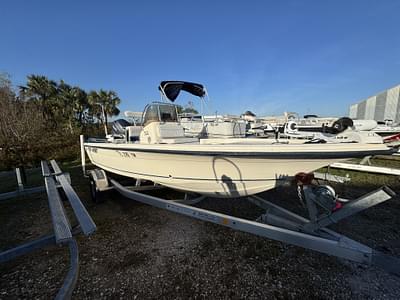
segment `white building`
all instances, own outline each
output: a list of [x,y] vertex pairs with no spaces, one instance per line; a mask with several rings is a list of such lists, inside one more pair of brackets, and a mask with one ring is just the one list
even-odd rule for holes
[[376,95],[368,98],[356,104],[351,105],[349,112],[349,117],[355,119],[370,119],[378,121],[392,120],[398,124],[400,121],[400,84],[394,87]]

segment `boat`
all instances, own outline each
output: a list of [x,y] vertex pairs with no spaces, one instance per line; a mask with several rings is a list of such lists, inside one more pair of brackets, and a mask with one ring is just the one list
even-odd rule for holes
[[[201,115],[190,113],[184,113],[179,115],[179,121],[184,129],[185,135],[189,137],[210,138],[240,138],[246,136],[246,122],[238,117],[229,115]],[[162,96],[162,100],[169,100],[174,101],[179,93],[176,93],[176,81],[165,81],[160,84],[159,89]],[[195,92],[191,94],[200,98],[200,101],[202,108],[205,103],[205,96],[208,96],[206,89],[202,86],[203,93],[198,93],[198,91],[190,87],[190,83],[184,82],[183,89],[187,88],[189,92]]]
[[306,115],[302,118],[299,117],[297,113],[291,112],[285,112],[284,119],[280,118],[275,127],[277,131],[283,135],[290,137],[313,138],[315,133],[321,133],[327,135],[336,135],[343,132],[348,129],[351,129],[353,126],[353,120],[347,117],[336,118],[330,117],[319,117],[316,115]]
[[201,138],[237,138],[246,136],[246,122],[232,116],[223,116],[219,115],[213,116],[206,116],[186,114],[181,116],[180,117],[180,123],[183,127],[186,135],[189,136],[193,136]]
[[387,120],[383,121],[377,121],[377,126],[370,130],[381,136],[385,138],[388,137],[396,135],[400,133],[400,125],[395,123],[391,120]]
[[148,180],[160,185],[183,191],[196,193],[209,196],[225,198],[248,196],[274,188],[283,180],[300,172],[310,172],[331,163],[351,158],[380,154],[389,154],[396,151],[381,142],[372,143],[356,142],[354,137],[335,141],[321,139],[317,141],[267,139],[247,138],[208,138],[188,137],[179,121],[177,107],[174,102],[180,92],[185,91],[201,97],[206,93],[202,84],[180,81],[162,81],[159,88],[163,94],[171,102],[152,102],[144,108],[141,128],[131,128],[136,126],[127,126],[125,138],[108,141],[96,141],[83,143],[91,163],[109,172],[142,180]]

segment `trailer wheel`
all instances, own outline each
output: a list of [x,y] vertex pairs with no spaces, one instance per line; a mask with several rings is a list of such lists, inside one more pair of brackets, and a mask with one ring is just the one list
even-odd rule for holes
[[90,190],[91,198],[93,202],[98,203],[100,202],[100,193],[92,176],[90,176]]

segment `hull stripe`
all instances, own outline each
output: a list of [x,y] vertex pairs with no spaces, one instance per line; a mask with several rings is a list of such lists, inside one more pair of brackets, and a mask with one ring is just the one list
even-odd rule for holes
[[323,159],[346,158],[354,158],[375,155],[382,155],[395,153],[396,149],[353,151],[317,152],[241,152],[231,152],[209,151],[191,151],[179,150],[157,149],[127,148],[129,147],[121,148],[103,146],[85,145],[85,147],[119,151],[136,152],[156,153],[178,155],[201,156],[217,156],[232,157],[255,158],[291,159]]
[[[143,176],[160,178],[186,180],[207,181],[219,181],[224,182],[221,180],[219,180],[215,178],[201,178],[181,177],[177,177],[171,176],[173,177],[157,175],[143,173],[139,173],[130,171],[117,169],[107,166],[106,166],[94,161],[92,161],[93,163],[99,167],[106,169],[110,169],[115,171],[127,173],[139,176]],[[277,178],[269,179],[271,178],[266,178],[264,179],[248,179],[244,180],[240,179],[232,179],[232,181],[239,182],[248,182],[267,181],[272,181],[285,180],[285,178]]]

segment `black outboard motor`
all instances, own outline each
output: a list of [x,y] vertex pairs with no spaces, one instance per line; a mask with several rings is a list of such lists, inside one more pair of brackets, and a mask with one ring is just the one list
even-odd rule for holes
[[126,127],[131,125],[127,120],[123,119],[116,119],[112,124],[112,134],[115,135],[125,136],[126,134]]
[[333,123],[331,127],[325,127],[325,132],[333,134],[337,134],[342,132],[348,128],[353,126],[353,120],[347,117],[343,117],[341,118],[340,118]]

